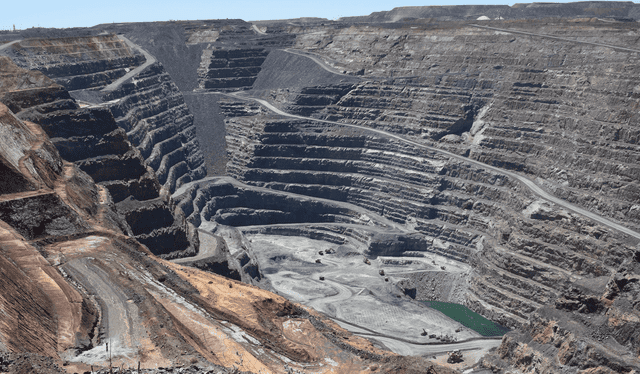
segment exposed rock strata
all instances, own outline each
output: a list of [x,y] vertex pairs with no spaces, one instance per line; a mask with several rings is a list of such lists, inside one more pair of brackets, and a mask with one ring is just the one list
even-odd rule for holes
[[[336,62],[344,61],[344,50],[353,49],[354,35],[365,48],[358,48],[358,60],[370,75],[403,76],[424,76],[420,79],[396,80],[391,84],[366,83],[355,89],[321,114],[327,118],[340,119],[440,141],[442,146],[476,159],[543,178],[547,187],[558,196],[613,218],[637,224],[635,202],[638,198],[637,173],[637,139],[632,135],[635,121],[627,109],[636,98],[627,95],[637,84],[633,74],[615,74],[602,70],[604,66],[597,63],[600,47],[464,27],[453,33],[446,30],[426,30],[421,33],[381,28],[376,31],[370,29],[329,31],[305,35],[299,39],[299,47],[309,47]],[[600,38],[622,46],[627,40],[612,37],[621,35],[623,26],[598,25],[581,34],[580,40],[587,40],[597,32]],[[607,50],[607,66],[617,66],[616,71],[631,69],[635,56],[626,52]],[[549,51],[543,58],[535,58],[526,52],[534,45]],[[546,32],[564,35],[570,27],[561,24],[554,27],[548,26]],[[387,52],[398,48],[404,58],[397,60],[398,55]],[[318,39],[327,44],[326,48],[315,48]]]
[[126,130],[128,138],[138,149],[148,165],[155,171],[156,177],[167,193],[171,193],[182,184],[202,178],[206,173],[203,157],[199,147],[192,115],[189,111],[180,92],[160,64],[156,64],[137,76],[134,82],[124,84],[119,88],[105,95],[104,99],[116,119],[117,124]]
[[[379,372],[393,372],[399,367],[414,368],[416,372],[427,364],[423,359],[407,360],[377,349],[368,342],[347,333],[322,316],[293,304],[281,297],[244,284],[159,260],[135,240],[122,234],[120,226],[141,235],[149,231],[143,221],[150,215],[170,222],[174,219],[161,200],[152,201],[153,212],[138,211],[135,202],[125,200],[129,220],[135,224],[131,228],[117,215],[107,189],[97,185],[75,165],[61,159],[43,131],[35,124],[21,121],[0,103],[0,128],[3,134],[13,134],[2,138],[2,162],[31,182],[0,196],[2,203],[17,202],[28,196],[53,196],[57,201],[4,209],[0,227],[0,282],[2,289],[0,296],[3,318],[0,328],[0,369],[7,370],[58,372],[55,363],[77,372],[91,366],[141,366],[146,370],[162,365],[176,367],[195,364],[204,371],[232,367],[248,370],[281,370],[281,357],[287,357],[287,367],[325,372],[344,366],[346,370],[365,370],[374,364]],[[43,232],[28,230],[33,220],[42,220]],[[24,167],[25,160],[33,160],[32,167]],[[52,358],[52,362],[42,360],[41,355]],[[239,259],[244,266],[249,263]]]
[[[2,250],[0,254],[2,293],[0,300],[3,311],[3,322],[0,328],[1,349],[16,352],[31,352],[53,357],[59,352],[78,349],[91,345],[96,314],[94,305],[71,286],[43,256],[35,242],[84,235],[98,221],[103,229],[117,231],[129,229],[126,223],[110,209],[103,209],[112,203],[108,197],[100,201],[100,196],[109,193],[102,189],[98,188],[88,176],[72,164],[63,161],[42,129],[35,124],[21,121],[10,112],[6,106],[0,104],[0,129],[4,135],[2,141],[4,151],[0,160],[14,168],[15,172],[32,183],[2,192],[0,199],[0,241]],[[11,160],[20,155],[17,168]],[[92,215],[98,219],[88,219]]]
[[[80,108],[64,89],[55,89],[55,84],[49,80],[30,79],[32,97],[26,101],[19,93],[19,78],[14,78],[15,84],[11,86],[6,86],[3,101],[15,111],[20,118],[38,123],[52,140],[63,158],[73,162],[92,177],[94,181],[106,187],[116,203],[130,197],[140,201],[159,199],[161,188],[156,173],[147,164],[138,149],[131,144],[126,133],[116,122],[110,110],[99,106]],[[176,210],[173,222],[156,221],[152,220],[148,223],[156,228],[151,232],[140,234],[140,238],[156,253],[165,256],[188,255],[196,252],[198,243],[196,230],[185,222],[181,212]],[[16,77],[24,76],[25,72],[14,66],[7,70]],[[171,211],[169,198],[165,194],[163,202],[167,210]],[[45,91],[44,95],[33,96],[34,91]],[[85,40],[75,40],[81,49]]]
[[[218,99],[212,96],[208,91],[237,90],[239,87],[228,89],[222,88],[200,89],[200,83],[205,82],[199,77],[199,72],[206,75],[209,70],[206,55],[214,50],[223,54],[243,52],[252,55],[258,54],[255,58],[232,58],[222,71],[234,75],[234,71],[260,71],[261,61],[267,53],[276,52],[278,48],[291,47],[296,36],[287,33],[277,32],[258,33],[252,28],[252,24],[241,20],[204,20],[204,21],[133,24],[123,25],[101,25],[100,29],[122,34],[152,54],[161,63],[173,82],[183,94],[190,114],[193,116],[196,138],[208,140],[199,144],[199,148],[209,174],[212,175],[224,173],[225,154],[224,147],[224,123],[216,103]],[[214,78],[223,81],[229,79],[235,82],[245,80],[254,81],[255,73],[250,76],[223,78]],[[193,179],[197,179],[195,173],[203,170],[198,169],[189,173]]]
[[[299,121],[275,121],[247,115],[228,120],[230,159],[228,173],[253,185],[354,204],[383,216],[398,224],[410,227],[425,236],[399,238],[392,242],[380,242],[380,246],[399,254],[413,255],[422,251],[429,251],[475,265],[477,272],[469,284],[467,303],[507,325],[522,324],[531,312],[547,302],[577,276],[597,277],[609,274],[631,248],[607,243],[616,242],[612,233],[600,227],[592,234],[584,235],[584,220],[567,212],[554,213],[551,217],[561,222],[553,231],[536,221],[546,221],[549,214],[533,214],[523,218],[521,211],[539,204],[528,191],[501,175],[482,170],[443,157],[434,152],[425,152],[397,141],[337,126],[328,129],[324,124]],[[217,205],[207,204],[207,218],[212,217],[220,224],[247,225],[291,222],[284,215],[276,217],[275,212],[260,211],[252,214],[253,220],[228,221],[229,213],[221,211],[214,216],[212,209],[220,209]],[[233,199],[235,192],[224,192],[222,201],[234,201],[233,205],[248,206]],[[604,247],[609,249],[595,254],[594,249]],[[379,253],[374,247],[379,244],[371,243],[372,253]],[[535,262],[533,268],[526,259]]]
[[[640,225],[637,131],[637,57],[626,50],[587,43],[613,44],[635,50],[638,31],[635,24],[600,22],[595,17],[635,17],[633,4],[580,3],[565,5],[534,4],[505,7],[425,8],[400,9],[366,18],[377,22],[402,21],[394,24],[375,23],[359,25],[318,20],[248,24],[240,21],[158,24],[147,37],[133,25],[122,26],[123,31],[159,57],[172,77],[157,63],[109,97],[87,90],[73,94],[77,98],[105,100],[124,130],[114,127],[104,110],[89,108],[81,111],[59,86],[41,85],[42,101],[20,92],[8,92],[5,100],[23,118],[57,118],[42,124],[55,132],[58,118],[73,122],[74,110],[96,133],[69,133],[52,141],[70,158],[78,148],[75,161],[103,184],[109,183],[101,165],[127,165],[118,177],[127,178],[146,171],[155,187],[145,204],[134,201],[110,187],[139,240],[161,238],[185,222],[162,197],[180,190],[178,207],[193,224],[216,230],[236,249],[219,260],[237,268],[240,277],[260,278],[248,246],[243,249],[242,232],[308,236],[337,244],[358,243],[357,255],[418,257],[436,255],[472,266],[472,273],[413,274],[397,284],[417,297],[460,301],[498,322],[522,329],[507,336],[497,355],[484,361],[490,368],[514,368],[526,372],[637,372],[636,316],[634,310],[636,275],[630,259],[636,259],[636,244],[627,237],[541,199],[507,176],[366,129],[373,128],[529,176],[555,195],[635,229]],[[194,129],[178,90],[196,90],[199,82],[257,88],[251,95],[263,97],[290,113],[356,125],[361,128],[274,116],[261,106],[245,101],[226,101],[207,109],[200,107]],[[181,188],[205,175],[194,136],[207,113],[220,110],[227,116],[228,173],[244,183],[224,180]],[[482,23],[537,34],[531,35],[472,27],[463,23],[437,24],[416,17],[441,19],[489,17],[537,17],[553,10],[554,15],[590,18],[571,21]],[[126,64],[135,65],[137,53],[129,51],[134,60],[117,60],[120,67],[108,72],[101,66],[81,68],[91,73],[76,80],[60,75],[59,82],[81,88],[97,87],[119,75]],[[277,69],[305,56],[317,58],[335,78],[320,82],[305,76],[303,69],[289,69],[286,78]],[[2,165],[17,181],[1,186],[8,191],[35,190],[40,182],[17,172],[15,159]],[[40,242],[60,233],[55,225],[36,229],[22,217],[15,218],[30,230],[15,226]],[[261,61],[269,48],[287,46],[295,36],[299,55],[277,50]],[[62,222],[69,235],[85,229],[82,225]],[[258,51],[258,57],[230,57],[236,51]],[[25,87],[41,78],[33,75],[16,84]],[[173,237],[183,244],[189,235],[179,229]],[[453,289],[432,287],[439,281],[457,285]],[[155,216],[161,229],[142,223]],[[135,188],[125,182],[122,192]],[[82,146],[95,148],[95,156]],[[111,144],[119,151],[108,153]]]
[[131,50],[126,44],[114,35],[102,35],[97,36],[74,38],[39,39],[30,39],[21,41],[11,47],[10,56],[19,66],[31,70],[37,70],[69,90],[99,87],[104,86],[125,75],[128,71],[144,62],[144,56]]
[[203,49],[201,65],[198,70],[199,82],[199,88],[205,89],[239,88],[252,86],[268,53],[264,48],[254,49],[218,50],[210,48]]

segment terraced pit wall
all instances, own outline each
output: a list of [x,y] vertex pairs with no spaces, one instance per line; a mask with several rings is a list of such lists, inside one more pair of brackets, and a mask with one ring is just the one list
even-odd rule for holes
[[[398,241],[407,255],[429,250],[474,265],[475,271],[468,279],[466,305],[507,326],[523,325],[533,311],[556,298],[561,291],[577,280],[607,277],[633,252],[635,245],[625,236],[561,208],[547,204],[516,181],[492,171],[365,130],[372,127],[531,177],[557,196],[637,228],[637,140],[633,136],[636,118],[627,109],[638,99],[630,93],[637,84],[634,74],[601,71],[597,59],[606,59],[608,66],[619,65],[618,71],[633,69],[636,55],[601,47],[523,36],[466,26],[436,29],[417,25],[411,28],[384,27],[316,28],[300,32],[295,46],[318,54],[339,71],[366,71],[361,84],[308,87],[279,97],[279,105],[288,112],[361,126],[363,130],[296,120],[275,120],[245,102],[230,103],[227,113],[228,173],[247,184],[355,204],[420,232],[422,238]],[[622,26],[597,26],[580,33],[581,41],[603,34],[599,40],[625,42]],[[569,27],[546,27],[566,36]],[[550,52],[533,55],[526,52],[535,47]],[[272,215],[261,223],[281,222]],[[250,204],[244,208],[260,209]]]
[[[298,46],[320,53],[333,61],[345,61],[344,52],[358,40],[357,52],[348,56],[371,75],[412,76],[416,78],[376,83],[363,83],[347,94],[336,104],[318,113],[319,117],[342,120],[441,141],[442,146],[459,154],[467,154],[474,159],[542,178],[546,187],[559,197],[636,227],[640,223],[636,203],[639,196],[636,115],[628,109],[638,100],[634,93],[637,82],[632,71],[637,58],[633,53],[590,45],[475,28],[466,26],[456,30],[409,31],[373,29],[329,31],[300,36]],[[579,33],[568,26],[537,29],[581,41],[595,41],[623,46],[634,45],[636,39],[620,26],[581,28]],[[550,51],[534,56],[526,52],[534,47]],[[461,127],[453,125],[463,119],[472,120]],[[313,48],[319,38],[326,48]],[[467,117],[455,112],[466,107]],[[395,48],[398,54],[388,54]]]
[[[35,89],[47,94],[34,96],[32,92],[13,91],[6,93],[4,100],[19,117],[41,124],[64,159],[74,162],[97,182],[106,187],[117,204],[120,212],[135,229],[132,234],[156,254],[169,257],[196,253],[198,245],[197,231],[185,220],[181,211],[175,209],[168,195],[180,184],[204,176],[206,172],[195,136],[193,121],[179,91],[159,64],[152,65],[136,77],[140,80],[125,84],[114,90],[102,91],[106,87],[146,60],[144,56],[113,35],[95,37],[30,40],[16,43],[8,53],[19,63],[54,75],[55,81],[73,90],[70,94],[65,88],[39,87]],[[137,218],[140,214],[147,218],[142,228]],[[127,60],[130,64],[125,68],[121,67]],[[162,214],[149,214],[160,209]]]
[[[401,235],[387,241],[368,241],[370,256],[385,255],[419,255],[426,251],[471,264],[476,268],[476,275],[471,277],[467,293],[467,303],[495,319],[512,326],[525,322],[529,313],[553,298],[561,288],[560,284],[573,281],[572,271],[579,260],[580,267],[576,272],[582,276],[603,276],[621,261],[619,249],[582,232],[585,221],[566,212],[533,211],[528,217],[521,212],[537,201],[528,191],[502,175],[479,169],[464,163],[394,141],[348,129],[327,130],[325,125],[306,122],[261,121],[255,117],[239,117],[228,122],[230,158],[229,174],[251,185],[325,199],[350,203],[381,215],[398,224],[416,231],[421,235]],[[260,208],[255,203],[234,201],[256,220],[261,215],[249,212]],[[280,219],[275,213],[254,224],[285,223],[284,215]],[[564,236],[575,244],[569,249],[555,242]],[[599,249],[599,257],[607,259],[604,266],[591,252],[603,245],[609,252]],[[209,216],[221,205],[208,203]],[[553,228],[546,226],[549,218],[555,219],[560,216]],[[220,197],[208,201],[226,201],[233,197]],[[315,210],[310,206],[306,206],[309,213]],[[241,219],[235,225],[246,225]]]

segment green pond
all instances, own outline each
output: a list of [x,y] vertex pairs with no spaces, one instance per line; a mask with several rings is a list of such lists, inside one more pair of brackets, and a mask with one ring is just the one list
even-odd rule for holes
[[484,336],[501,336],[510,330],[503,326],[487,319],[464,306],[459,304],[436,301],[421,301],[427,306],[441,312],[454,320]]

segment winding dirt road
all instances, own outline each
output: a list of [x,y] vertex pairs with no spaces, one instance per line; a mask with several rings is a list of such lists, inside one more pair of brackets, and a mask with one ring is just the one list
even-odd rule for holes
[[[137,353],[136,344],[136,336],[139,323],[137,309],[133,303],[128,302],[128,298],[124,292],[113,283],[106,272],[94,263],[91,258],[84,257],[72,260],[63,265],[64,270],[70,275],[88,291],[96,296],[101,302],[103,331],[102,344],[77,356],[72,360],[89,364],[108,362],[109,357],[131,357]],[[107,351],[106,343],[110,343]]]
[[263,35],[267,35],[267,33],[262,31],[254,24],[252,24],[252,29],[258,34]]
[[118,88],[122,84],[129,79],[139,74],[149,66],[153,64],[157,61],[155,57],[122,35],[118,35],[118,38],[125,42],[129,47],[136,50],[144,55],[146,59],[145,63],[135,68],[125,75],[102,89],[102,92],[111,92]]
[[338,304],[352,297],[353,293],[350,288],[339,283],[325,278],[324,282],[332,287],[332,288],[338,292],[335,295],[325,296],[309,301],[307,305],[312,307],[317,310],[327,310],[323,305],[330,304]]
[[322,60],[314,55],[308,52],[295,51],[289,48],[283,49],[285,52],[296,55],[308,58],[315,62],[317,64],[323,69],[329,72],[337,75],[344,76],[352,78],[359,78],[359,77],[352,75],[342,73],[327,64]]
[[14,44],[22,41],[22,39],[21,39],[0,45],[0,51],[1,51],[5,49]]

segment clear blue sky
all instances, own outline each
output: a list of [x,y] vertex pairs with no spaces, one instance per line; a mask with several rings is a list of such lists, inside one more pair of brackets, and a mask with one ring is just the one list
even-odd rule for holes
[[492,4],[512,5],[517,2],[529,2],[531,1],[469,0],[454,1],[436,0],[383,0],[317,0],[313,1],[297,0],[131,0],[2,0],[3,4],[0,8],[0,30],[10,29],[15,25],[19,29],[34,27],[53,27],[60,28],[93,26],[100,23],[211,19],[238,18],[248,21],[255,20],[281,19],[313,16],[331,19],[347,16],[367,15],[376,11],[390,10],[395,7],[405,6],[434,5]]

